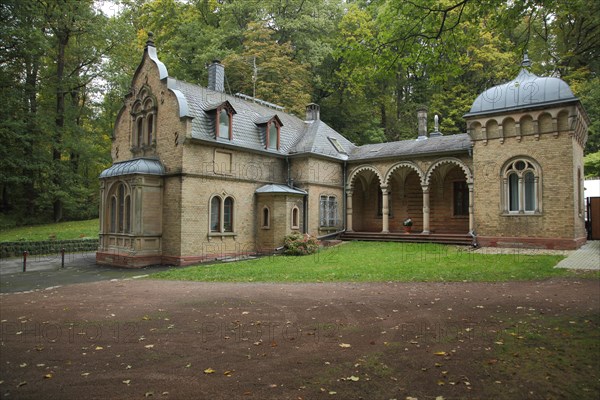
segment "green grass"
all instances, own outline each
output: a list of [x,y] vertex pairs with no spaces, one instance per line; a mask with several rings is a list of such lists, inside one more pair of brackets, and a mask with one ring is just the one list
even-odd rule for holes
[[[409,281],[500,281],[531,280],[565,276],[588,277],[586,275],[568,270],[552,268],[564,257],[553,255],[522,255],[516,250],[511,254],[474,254],[460,247],[431,244],[419,244],[376,242],[353,242],[336,247],[322,250],[314,255],[300,257],[284,256],[274,256],[232,263],[223,263],[172,269],[152,275],[152,279],[161,279],[224,282],[328,282],[343,281],[354,282]],[[590,275],[597,278],[600,274],[596,273]]]
[[59,240],[64,240],[86,238],[97,238],[99,230],[99,219],[91,219],[93,220],[64,222],[60,223],[20,227],[7,229],[0,231],[0,242],[25,241],[38,241],[47,240],[51,238]]

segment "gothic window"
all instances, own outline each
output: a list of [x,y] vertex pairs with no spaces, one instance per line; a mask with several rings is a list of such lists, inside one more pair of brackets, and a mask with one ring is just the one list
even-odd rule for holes
[[220,232],[221,221],[220,217],[221,211],[221,201],[220,197],[216,196],[211,199],[210,224],[210,228],[211,232]]
[[228,196],[223,199],[220,195],[214,195],[210,201],[210,209],[209,213],[210,219],[210,232],[215,233],[229,233],[233,232],[234,224],[234,200],[232,197]]
[[337,223],[338,206],[336,197],[332,196],[322,195],[320,198],[320,227],[336,227]]
[[536,214],[541,212],[541,172],[540,168],[534,160],[527,158],[520,158],[509,161],[502,170],[503,180],[503,205],[504,213],[513,214]]
[[155,99],[151,94],[148,87],[144,87],[139,93],[135,102],[132,107],[131,113],[134,121],[131,144],[132,143],[132,150],[137,151],[145,147],[154,145],[156,141],[156,114],[157,108]]
[[109,215],[109,231],[112,233],[131,233],[131,196],[128,187],[123,183],[118,183],[110,196]]

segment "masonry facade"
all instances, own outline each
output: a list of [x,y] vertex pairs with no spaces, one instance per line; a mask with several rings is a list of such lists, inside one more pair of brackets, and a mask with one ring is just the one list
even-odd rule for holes
[[412,220],[412,233],[402,239],[428,242],[460,236],[480,245],[555,248],[577,248],[586,241],[583,214],[583,149],[587,136],[588,119],[580,103],[564,82],[556,78],[541,78],[529,73],[526,60],[517,79],[481,93],[466,116],[468,133],[445,136],[438,129],[437,116],[434,130],[428,133],[426,110],[419,111],[419,128],[414,140],[357,146],[320,120],[318,105],[308,104],[304,120],[286,113],[281,107],[240,94],[232,96],[223,92],[224,67],[216,61],[209,66],[209,84],[206,88],[170,78],[150,36],[131,86],[115,124],[112,148],[113,165],[101,173],[100,242],[96,262],[125,267],[139,267],[155,264],[184,265],[236,255],[272,252],[283,244],[283,237],[292,232],[302,232],[321,237],[341,235],[358,238],[376,234],[390,239],[403,234],[405,220]]

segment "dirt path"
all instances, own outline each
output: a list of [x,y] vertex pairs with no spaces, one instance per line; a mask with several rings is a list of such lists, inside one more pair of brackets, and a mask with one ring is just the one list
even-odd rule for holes
[[[549,280],[540,282],[480,283],[385,283],[385,284],[215,284],[171,281],[123,280],[78,284],[33,293],[5,294],[0,296],[1,341],[0,396],[10,399],[148,398],[170,399],[526,399],[564,398],[597,398],[600,388],[599,348],[593,344],[599,338],[600,282],[598,280]],[[565,345],[582,346],[590,339],[589,349],[572,352],[555,344],[546,336],[564,332],[572,336],[558,337]],[[568,360],[569,354],[589,353],[591,360]],[[567,362],[556,361],[557,354]]]

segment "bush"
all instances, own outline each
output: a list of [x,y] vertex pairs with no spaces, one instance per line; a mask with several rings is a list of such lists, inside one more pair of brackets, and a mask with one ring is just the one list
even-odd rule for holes
[[311,236],[307,234],[303,234],[296,232],[289,235],[285,236],[284,241],[284,254],[296,256],[312,254],[317,252],[319,248],[320,243],[316,238]]

